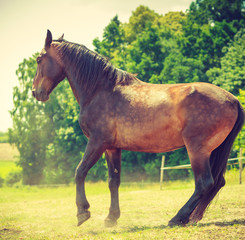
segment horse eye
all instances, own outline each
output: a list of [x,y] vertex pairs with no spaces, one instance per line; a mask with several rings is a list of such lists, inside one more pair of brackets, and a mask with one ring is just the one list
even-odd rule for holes
[[37,63],[40,63],[41,62],[41,58],[39,56],[36,60]]

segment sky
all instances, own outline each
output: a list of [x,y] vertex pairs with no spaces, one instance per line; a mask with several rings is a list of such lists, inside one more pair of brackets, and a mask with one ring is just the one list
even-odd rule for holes
[[121,22],[128,22],[129,18],[134,10],[140,5],[147,6],[158,13],[163,15],[171,11],[181,11],[185,12],[189,7],[192,0],[66,0],[0,0],[0,131],[5,132],[12,127],[12,121],[9,112],[13,107],[13,87],[18,85],[18,80],[15,74],[19,64],[24,58],[28,58],[43,48],[47,30],[48,29],[52,32],[54,40],[58,38],[64,33],[66,40],[82,44],[93,50],[92,40],[97,37],[102,38],[103,31],[113,17],[117,14]]

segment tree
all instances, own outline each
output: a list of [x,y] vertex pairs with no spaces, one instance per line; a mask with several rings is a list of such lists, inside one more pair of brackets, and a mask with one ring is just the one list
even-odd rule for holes
[[124,27],[125,33],[125,38],[127,43],[131,43],[136,40],[137,36],[143,32],[146,29],[149,22],[153,24],[154,25],[159,17],[159,14],[145,6],[141,5],[140,6],[136,8],[136,10],[132,12],[132,16],[129,19],[129,23],[126,23]]
[[245,89],[245,29],[241,29],[235,36],[233,41],[232,41],[226,46],[223,49],[224,56],[221,59],[221,68],[211,68],[207,73],[208,78],[209,76],[209,81],[231,92],[236,95],[240,94],[239,93],[239,89]]
[[183,32],[182,27],[184,23],[186,20],[186,14],[185,14],[182,12],[170,12],[164,15],[165,16],[160,16],[158,21],[162,29],[163,28],[167,28],[171,30],[172,34],[177,35],[181,35]]
[[165,59],[164,62],[164,66],[160,74],[159,75],[155,75],[151,78],[151,82],[154,83],[170,84],[181,83],[198,82],[207,80],[206,79],[205,75],[203,72],[204,67],[201,61],[192,58],[188,58],[184,56],[183,55],[177,48],[173,48]]
[[31,89],[31,82],[35,75],[36,64],[35,59],[37,55],[36,53],[32,58],[26,59],[20,64],[18,69],[16,72],[19,82],[19,86],[14,88],[13,98],[14,108],[10,113],[13,120],[13,128],[9,130],[9,142],[17,147],[20,154],[18,165],[22,167],[23,171],[23,184],[39,184],[43,178],[43,170],[45,165],[46,155],[46,141],[50,136],[49,132],[44,132],[41,126],[49,126],[49,121],[44,116],[44,105],[41,103],[37,103],[32,96]]
[[217,0],[197,0],[191,4],[187,16],[187,20],[183,26],[183,35],[179,41],[183,55],[190,58],[200,59],[204,65],[204,71],[206,72],[209,68],[220,67],[220,59],[223,55],[222,48],[231,41],[236,33],[245,25],[244,14],[242,10],[242,1],[240,0],[225,1]]
[[104,29],[103,38],[101,42],[98,37],[93,40],[93,44],[95,47],[95,51],[111,59],[113,59],[113,53],[116,49],[119,50],[124,40],[124,32],[122,26],[121,28],[121,23],[119,20],[117,14]]
[[[244,125],[241,131],[238,135],[233,145],[233,149],[239,153],[240,148],[243,148],[245,151],[245,125]],[[239,92],[238,101],[239,99],[239,101],[245,110],[245,90],[240,89]]]
[[128,54],[127,55],[127,59],[126,68],[129,72],[138,74],[139,78],[147,82],[149,81],[153,74],[160,74],[161,70],[163,66],[163,61],[165,57],[165,53],[162,51],[162,47],[160,35],[159,30],[156,26],[153,25],[149,22],[144,30],[138,36],[136,40],[132,42],[130,46],[128,46],[127,50]]
[[[36,70],[36,58],[38,54],[34,54],[31,58],[23,60],[16,72],[19,82],[19,86],[14,88],[13,98],[14,102],[14,107],[11,113],[13,121],[13,128],[9,130],[9,141],[16,146],[20,154],[18,164],[22,169],[23,183],[30,185],[44,183],[68,183],[73,181],[75,170],[82,157],[87,141],[80,128],[78,121],[79,112],[80,108],[74,97],[67,80],[65,80],[57,86],[50,96],[49,102],[41,103],[35,100],[32,96],[32,83]],[[88,175],[88,179],[92,180],[105,179],[106,173],[105,161],[100,161]]]
[[227,22],[232,22],[230,21],[237,20],[239,21],[245,18],[245,14],[242,9],[244,8],[243,4],[243,0],[196,0],[196,2],[192,2],[188,11],[188,18],[190,22],[194,22],[199,24],[201,25],[208,24],[214,22],[221,22],[224,20]]

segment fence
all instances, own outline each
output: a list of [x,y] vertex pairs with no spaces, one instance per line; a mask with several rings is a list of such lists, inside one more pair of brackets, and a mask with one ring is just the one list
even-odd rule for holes
[[[165,167],[165,156],[162,156],[162,159],[160,171],[160,189],[162,189],[162,185],[164,173],[164,170],[182,169],[186,169],[191,168],[191,164],[181,165],[177,166]],[[242,181],[242,177],[243,161],[245,158],[245,157],[242,157],[242,154],[243,150],[241,147],[240,151],[239,158],[234,158],[228,159],[228,161],[227,165],[230,165],[239,164],[239,182],[241,185]],[[234,163],[235,160],[237,160],[239,161]]]

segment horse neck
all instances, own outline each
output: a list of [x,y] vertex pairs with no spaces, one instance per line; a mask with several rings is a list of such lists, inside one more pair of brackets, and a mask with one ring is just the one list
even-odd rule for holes
[[139,84],[140,82],[136,77],[121,70],[117,69],[110,64],[107,60],[95,53],[82,46],[76,45],[72,48],[70,43],[65,43],[62,45],[58,45],[57,50],[59,57],[62,58],[64,68],[69,82],[76,99],[80,105],[86,104],[91,101],[94,95],[100,91],[112,91],[115,86],[119,84],[122,85]]

